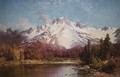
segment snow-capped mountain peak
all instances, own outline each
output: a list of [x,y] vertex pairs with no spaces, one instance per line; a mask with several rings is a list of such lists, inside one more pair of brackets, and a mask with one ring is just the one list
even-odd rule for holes
[[91,27],[89,27],[85,25],[78,23],[72,21],[64,17],[59,17],[61,18],[58,18],[52,21],[52,23],[48,23],[40,27],[36,27],[28,29],[30,30],[30,33],[24,33],[28,36],[28,40],[31,41],[41,41],[46,43],[51,44],[55,46],[65,47],[66,48],[70,48],[77,45],[85,46],[87,43],[88,39],[90,39],[92,44],[94,44],[98,43],[100,38],[105,37],[106,34],[109,33],[111,38],[112,42],[114,42],[114,36],[113,32],[114,33],[116,29],[111,29],[104,31],[100,30],[102,29],[98,29]]

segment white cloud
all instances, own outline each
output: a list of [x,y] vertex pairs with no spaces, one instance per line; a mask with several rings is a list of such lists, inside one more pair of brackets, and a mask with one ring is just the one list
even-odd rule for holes
[[28,21],[28,19],[22,18],[20,18],[18,24],[18,29],[25,30],[30,28],[31,27],[35,27],[36,25]]
[[50,21],[49,17],[46,15],[40,15],[40,18],[38,18],[43,20],[43,23],[49,23]]
[[37,13],[37,17],[40,21],[41,19],[44,24],[52,22],[51,21],[51,19],[45,14],[44,10],[40,9]]

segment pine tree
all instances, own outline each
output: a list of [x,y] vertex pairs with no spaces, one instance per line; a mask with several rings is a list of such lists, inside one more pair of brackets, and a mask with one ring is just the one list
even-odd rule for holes
[[83,55],[83,61],[87,63],[85,64],[89,64],[91,61],[91,43],[89,39],[88,40],[88,44],[84,47],[84,51],[82,57]]
[[106,34],[106,36],[104,42],[104,46],[103,44],[104,48],[105,58],[108,60],[110,57],[110,48],[111,44],[110,41],[109,34]]
[[104,42],[102,38],[100,40],[100,47],[99,54],[99,58],[103,60],[105,59],[105,55],[104,46]]

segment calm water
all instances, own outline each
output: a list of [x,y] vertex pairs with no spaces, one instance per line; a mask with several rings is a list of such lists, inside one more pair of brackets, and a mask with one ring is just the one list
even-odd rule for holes
[[[97,76],[93,76],[93,74],[83,74],[79,73],[79,75],[77,70],[74,70],[78,67],[74,65],[22,65],[20,66],[14,66],[4,67],[0,67],[0,77],[99,77]],[[119,68],[115,74],[108,74],[107,76],[107,74],[103,76],[98,76],[101,77],[120,77],[120,70]]]
[[22,66],[18,66],[4,67],[0,67],[0,77],[82,77],[76,73],[79,73],[75,70],[74,69],[74,68],[78,68],[74,65],[26,65]]

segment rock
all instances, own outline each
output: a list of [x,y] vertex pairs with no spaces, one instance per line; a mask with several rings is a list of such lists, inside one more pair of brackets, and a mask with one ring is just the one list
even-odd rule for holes
[[77,68],[80,70],[87,70],[91,68],[87,65],[86,65],[82,67]]

